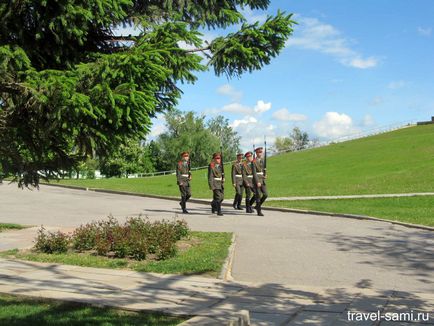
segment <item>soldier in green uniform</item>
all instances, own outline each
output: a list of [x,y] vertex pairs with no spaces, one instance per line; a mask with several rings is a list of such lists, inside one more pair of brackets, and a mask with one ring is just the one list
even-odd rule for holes
[[213,158],[209,165],[208,170],[208,179],[209,187],[213,192],[213,199],[211,203],[212,213],[218,212],[217,213],[218,216],[223,216],[221,209],[221,204],[224,198],[224,183],[223,168],[221,162],[221,153],[214,153]]
[[176,171],[177,181],[181,195],[180,205],[184,214],[188,214],[189,213],[186,208],[186,204],[188,200],[191,196],[191,191],[190,187],[191,175],[190,169],[189,152],[181,152],[181,160],[178,162]]
[[242,172],[243,180],[245,188],[246,196],[245,202],[246,204],[246,212],[249,213],[253,213],[253,210],[250,203],[250,198],[253,191],[254,193],[253,178],[253,153],[249,151],[249,152],[245,153],[244,157],[245,155],[246,160],[243,164]]
[[255,208],[258,216],[264,216],[261,209],[262,205],[268,196],[266,185],[266,180],[265,182],[266,176],[264,170],[264,160],[262,156],[263,154],[263,147],[259,147],[255,149],[256,155],[256,159],[253,160],[253,175],[254,197],[250,201],[251,206],[255,200],[256,204]]
[[232,164],[232,169],[231,173],[232,179],[232,183],[236,191],[234,200],[233,204],[233,208],[238,210],[242,210],[241,204],[244,190],[244,185],[242,171],[243,165],[242,160],[243,154],[238,152],[237,156],[237,160]]

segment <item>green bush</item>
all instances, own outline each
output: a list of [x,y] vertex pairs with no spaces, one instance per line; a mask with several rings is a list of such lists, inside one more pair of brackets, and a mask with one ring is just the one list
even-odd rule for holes
[[189,229],[186,221],[184,220],[177,220],[174,224],[175,232],[176,236],[176,240],[181,240],[181,239],[186,237],[189,235],[190,229]]
[[95,243],[98,230],[98,228],[95,222],[82,225],[75,229],[72,235],[72,247],[76,250],[81,251],[90,250],[95,247]]
[[45,228],[41,227],[38,232],[35,242],[35,246],[34,247],[37,251],[45,253],[63,253],[67,252],[69,243],[71,238],[66,234],[59,231],[55,232],[48,232]]
[[130,232],[129,235],[129,255],[137,260],[141,260],[146,259],[147,254],[150,252],[150,245],[149,236],[151,232],[152,225],[149,220],[138,217],[139,218],[129,218],[126,223],[129,227]]
[[[119,224],[117,220],[113,216],[109,216],[107,220],[101,220],[97,222],[97,229],[95,241],[95,249],[99,255],[106,255],[110,252],[113,251],[115,238],[115,232],[119,232],[118,230]],[[118,235],[116,238],[117,239],[121,238]]]
[[108,256],[112,256],[120,258],[129,257],[138,260],[146,259],[149,254],[153,254],[156,259],[166,259],[172,257],[176,254],[176,242],[179,240],[188,236],[190,231],[187,225],[186,221],[168,221],[166,220],[151,222],[146,218],[138,217],[128,218],[124,224],[120,225],[118,221],[113,217],[109,215],[108,219],[90,223],[80,226],[75,230],[70,238],[66,235],[60,232],[47,234],[43,228],[39,231],[35,246],[36,250],[47,253],[58,252],[67,252],[69,242],[72,248],[78,251],[84,251],[93,250],[99,255]]

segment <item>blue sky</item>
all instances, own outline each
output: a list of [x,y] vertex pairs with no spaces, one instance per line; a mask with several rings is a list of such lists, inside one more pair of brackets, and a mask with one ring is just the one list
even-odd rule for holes
[[[313,139],[330,140],[388,125],[403,122],[429,119],[434,112],[434,0],[366,0],[362,1],[338,0],[304,0],[300,1],[271,1],[271,6],[267,12],[257,11],[247,11],[246,16],[251,21],[264,19],[267,13],[274,14],[280,9],[294,14],[294,19],[299,23],[281,55],[260,71],[244,75],[239,79],[229,79],[215,76],[212,71],[199,74],[199,80],[193,85],[181,85],[184,93],[178,108],[185,111],[194,111],[210,117],[220,114],[228,118],[232,126],[242,137],[242,145],[244,149],[250,148],[252,142],[259,142],[265,134],[271,144],[277,136],[287,136],[293,127],[297,126],[308,132]],[[164,121],[155,119],[151,134],[153,138],[164,130]],[[206,37],[210,38],[225,31],[206,31]]]

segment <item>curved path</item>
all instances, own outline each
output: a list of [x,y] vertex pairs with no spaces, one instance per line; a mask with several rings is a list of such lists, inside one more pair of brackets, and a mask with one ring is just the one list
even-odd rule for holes
[[[220,218],[209,214],[209,208],[201,204],[189,204],[190,215],[179,215],[187,220],[192,229],[206,231],[226,231],[235,232],[237,239],[232,274],[235,280],[240,281],[293,284],[301,286],[340,287],[434,293],[434,232],[408,228],[384,222],[302,214],[265,211],[265,217],[259,217],[241,212],[225,209],[225,216]],[[37,225],[67,227],[73,227],[95,219],[100,219],[110,214],[122,220],[127,216],[147,215],[151,218],[170,218],[180,213],[179,206],[175,201],[110,194],[43,186],[39,191],[20,190],[14,185],[2,184],[0,188],[0,222],[8,222]]]

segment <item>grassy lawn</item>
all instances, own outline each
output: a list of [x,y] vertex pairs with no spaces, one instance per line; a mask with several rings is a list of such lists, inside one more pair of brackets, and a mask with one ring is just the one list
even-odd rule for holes
[[318,211],[364,215],[398,221],[430,226],[434,226],[434,196],[418,196],[416,197],[382,198],[356,199],[322,200],[292,201],[273,201],[267,202],[267,206],[314,210]]
[[72,303],[43,299],[37,299],[0,294],[0,324],[3,325],[66,325],[141,325],[176,325],[184,321],[186,318],[172,317],[167,316],[157,313],[141,313],[129,312],[115,309],[94,307],[84,304]]
[[193,245],[185,250],[181,250],[175,257],[159,261],[137,261],[128,259],[110,258],[93,255],[85,253],[48,254],[25,251],[12,250],[0,253],[0,257],[14,258],[34,261],[93,267],[124,269],[129,269],[144,272],[170,273],[179,274],[203,274],[215,277],[219,275],[224,261],[228,253],[228,248],[231,243],[232,234],[220,232],[191,232]]
[[[292,196],[368,194],[385,193],[430,192],[434,191],[434,125],[411,127],[383,134],[300,152],[283,154],[268,159],[268,189],[271,197]],[[118,190],[139,193],[178,196],[179,192],[174,175],[134,179],[66,180],[59,183],[85,187]],[[199,198],[211,198],[211,192],[209,191],[206,176],[207,170],[193,171],[192,190],[193,196]],[[234,192],[228,177],[225,190],[225,197],[233,199]],[[231,169],[227,165],[227,173]]]
[[0,223],[0,232],[8,230],[12,230],[16,229],[17,230],[26,228],[26,226],[18,225],[19,224],[4,223]]

